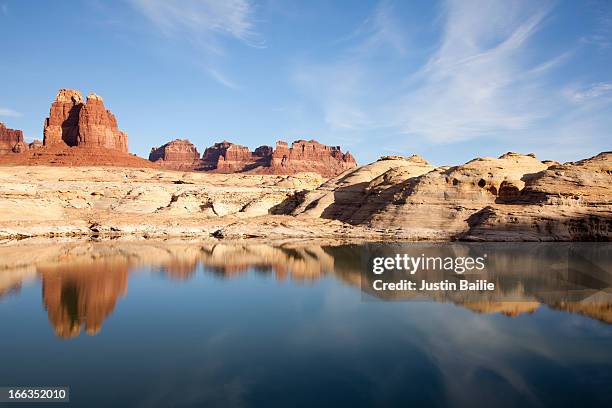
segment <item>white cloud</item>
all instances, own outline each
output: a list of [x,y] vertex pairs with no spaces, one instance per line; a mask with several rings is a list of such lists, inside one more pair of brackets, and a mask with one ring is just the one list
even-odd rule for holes
[[0,107],[0,116],[9,117],[21,117],[22,115],[21,113],[11,109],[7,108]]
[[131,0],[137,9],[168,34],[185,32],[197,35],[203,35],[210,33],[226,35],[235,38],[251,45],[258,45],[257,35],[254,30],[254,24],[252,20],[253,8],[248,0],[226,0],[222,1],[204,0]]
[[612,97],[612,82],[600,82],[589,86],[566,90],[566,94],[569,98],[571,100],[575,102],[584,102],[596,99],[607,97],[607,98]]
[[530,40],[540,28],[548,12],[547,8],[534,9],[529,3],[511,2],[465,1],[447,1],[444,12],[445,24],[443,37],[438,49],[412,78],[413,87],[403,95],[394,121],[401,132],[439,142],[465,140],[480,136],[524,129],[549,114],[552,107],[545,96],[546,92],[542,76],[557,64],[547,61],[533,61],[526,56]]
[[[368,64],[376,60],[381,52],[390,53],[393,57],[401,58],[406,55],[408,47],[407,37],[400,23],[395,16],[391,2],[383,1],[376,7],[371,16],[364,20],[356,30],[346,37],[340,39],[336,44],[348,44],[347,48],[330,63],[299,61],[294,70],[292,80],[306,96],[320,106],[325,123],[333,131],[355,131],[383,127],[382,114],[371,103],[385,91],[377,85],[384,85],[376,78],[385,79]],[[384,110],[384,106],[379,107]]]
[[205,71],[216,81],[232,89],[239,88],[236,84],[220,71],[218,59],[226,53],[221,39],[233,39],[252,47],[263,47],[264,43],[255,29],[254,8],[249,0],[129,0],[137,10],[153,23],[160,32],[167,37],[182,41],[187,41],[193,46],[202,51],[206,66]]
[[227,87],[235,90],[240,88],[237,84],[228,78],[223,74],[215,69],[210,67],[205,69],[207,70],[207,71],[214,80]]
[[[331,131],[368,139],[370,143],[382,143],[390,149],[401,150],[408,146],[462,142],[484,138],[490,143],[512,143],[514,149],[527,149],[538,145],[543,151],[554,141],[563,144],[558,137],[567,137],[567,152],[575,145],[573,136],[560,127],[571,128],[577,135],[599,129],[585,126],[592,120],[608,123],[601,101],[612,94],[609,81],[567,92],[565,81],[553,73],[564,64],[574,63],[579,37],[556,50],[542,48],[535,35],[548,28],[554,9],[548,3],[523,0],[508,2],[493,2],[485,0],[449,0],[444,2],[434,26],[441,35],[436,43],[422,43],[422,36],[410,38],[419,28],[407,29],[412,24],[388,2],[381,3],[368,20],[339,44],[346,47],[328,61],[300,61],[295,70],[293,79],[303,93],[308,96],[321,111],[322,118]],[[602,134],[590,134],[594,139],[601,140]]]

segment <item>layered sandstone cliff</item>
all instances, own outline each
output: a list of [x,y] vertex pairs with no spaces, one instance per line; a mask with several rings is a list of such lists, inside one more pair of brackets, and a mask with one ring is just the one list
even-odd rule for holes
[[612,240],[612,152],[606,152],[589,159],[563,165],[541,162],[532,155],[508,153],[496,158],[477,158],[461,166],[432,168],[419,159],[388,158],[356,169],[328,182],[305,196],[305,200],[292,213],[301,218],[319,217],[336,220],[377,231],[387,236],[412,239],[509,240]]
[[128,149],[128,141],[127,134],[119,130],[115,116],[105,108],[102,98],[94,93],[89,94],[85,102],[78,90],[61,89],[52,104],[49,117],[45,120],[44,129],[44,145],[49,146],[57,144],[63,144],[69,146],[77,146],[112,149],[127,153]]
[[294,173],[308,171],[313,171],[328,177],[333,177],[345,171],[356,167],[356,161],[349,152],[343,154],[339,146],[329,146],[313,141],[299,140],[292,143],[291,148],[283,141],[277,142],[276,147],[273,152],[269,170],[271,174],[278,173],[290,172]]
[[230,173],[247,172],[259,174],[294,174],[302,172],[315,172],[327,177],[333,177],[349,169],[356,167],[356,162],[350,153],[343,153],[339,146],[328,146],[312,140],[308,141],[302,140],[295,141],[290,148],[286,142],[278,141],[275,148],[266,145],[258,147],[252,152],[249,148],[226,141],[219,142],[207,148],[200,159],[194,145],[187,140],[175,140],[164,145],[159,148],[153,148],[148,159],[169,169],[212,171],[220,173]]

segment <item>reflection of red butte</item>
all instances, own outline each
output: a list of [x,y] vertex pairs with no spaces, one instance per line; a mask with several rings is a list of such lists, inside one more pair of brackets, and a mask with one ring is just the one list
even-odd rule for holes
[[96,334],[101,330],[103,321],[113,312],[118,298],[126,294],[128,281],[128,264],[97,260],[96,263],[70,264],[65,266],[57,265],[46,267],[38,267],[38,272],[42,275],[43,300],[50,321],[59,337],[68,338],[78,336],[83,325],[88,336]]

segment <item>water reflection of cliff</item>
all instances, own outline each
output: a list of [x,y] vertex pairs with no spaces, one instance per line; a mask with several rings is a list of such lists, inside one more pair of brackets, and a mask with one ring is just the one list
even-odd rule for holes
[[97,262],[62,265],[45,265],[37,268],[42,278],[42,288],[43,302],[48,313],[48,317],[58,336],[65,338],[78,336],[83,326],[88,335],[97,334],[101,329],[103,321],[114,311],[118,298],[126,294],[128,281],[128,264],[122,261],[116,262],[107,259],[103,259]]
[[[11,242],[0,246],[0,298],[18,292],[24,282],[41,279],[44,306],[57,335],[66,338],[77,336],[82,330],[91,335],[100,331],[104,322],[113,312],[120,298],[127,294],[128,274],[150,270],[172,280],[188,280],[202,272],[226,279],[236,278],[250,270],[272,276],[277,280],[310,281],[331,275],[349,286],[361,287],[365,294],[384,299],[425,299],[458,304],[478,313],[501,313],[510,317],[534,312],[543,304],[555,309],[581,314],[612,324],[612,281],[611,277],[612,249],[611,244],[484,244],[480,245],[458,244],[387,244],[341,245],[337,243],[287,243],[279,245],[207,242],[203,243],[146,241],[138,243],[114,241],[92,242],[75,242],[60,244]],[[392,292],[374,293],[370,284],[372,277],[363,273],[372,254],[404,253],[464,256],[487,252],[490,257],[486,276],[466,276],[473,279],[484,278],[497,283],[494,293],[441,292],[421,293]],[[427,279],[432,280],[449,277],[428,272]]]

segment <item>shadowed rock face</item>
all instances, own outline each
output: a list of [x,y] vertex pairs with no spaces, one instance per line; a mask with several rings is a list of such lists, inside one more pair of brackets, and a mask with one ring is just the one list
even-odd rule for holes
[[102,98],[94,93],[90,94],[85,102],[78,90],[61,89],[52,104],[49,117],[45,120],[44,131],[44,146],[50,146],[59,144],[73,147],[75,146],[112,149],[127,153],[128,149],[128,139],[127,134],[119,130],[116,119],[112,113],[105,108]]
[[194,145],[187,140],[175,140],[159,148],[153,148],[148,159],[165,167],[178,170],[190,170],[211,171],[222,173],[246,172],[260,174],[295,174],[301,172],[315,172],[327,177],[333,177],[349,169],[356,167],[356,162],[350,153],[342,153],[340,146],[327,146],[312,140],[308,141],[302,140],[294,142],[290,148],[286,142],[278,141],[275,149],[270,146],[261,146],[251,152],[249,148],[226,141],[215,144],[205,150],[201,160],[197,156],[197,150]]

